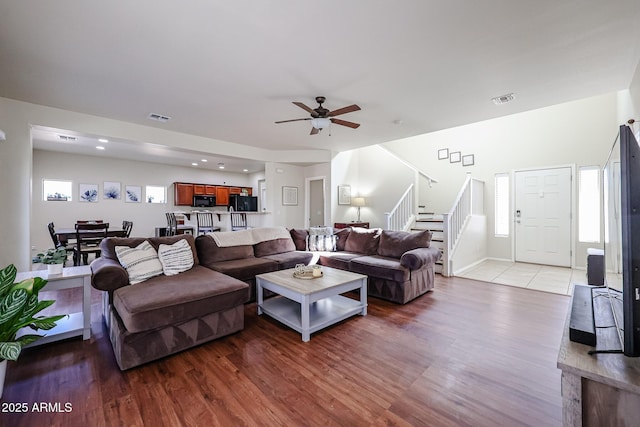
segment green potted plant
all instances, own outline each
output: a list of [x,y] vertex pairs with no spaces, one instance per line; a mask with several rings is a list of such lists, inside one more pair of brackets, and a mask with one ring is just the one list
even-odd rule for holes
[[23,334],[18,337],[18,332],[27,326],[35,331],[40,329],[49,330],[56,326],[56,322],[66,315],[44,316],[34,316],[39,312],[54,304],[54,300],[39,301],[38,293],[46,284],[47,280],[37,277],[26,279],[18,283],[14,283],[17,272],[16,267],[12,264],[0,270],[0,397],[2,396],[7,360],[17,360],[23,347],[39,339],[43,335],[33,334]]
[[44,253],[39,253],[33,258],[32,263],[41,263],[47,265],[48,273],[51,274],[61,274],[65,263],[67,259],[67,250],[63,247],[56,248],[48,248]]

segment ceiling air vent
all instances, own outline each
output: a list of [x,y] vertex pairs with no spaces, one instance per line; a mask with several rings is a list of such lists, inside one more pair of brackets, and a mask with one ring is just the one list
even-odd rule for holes
[[507,103],[515,99],[515,97],[513,93],[508,93],[510,94],[503,95],[493,98],[492,99],[493,103],[497,105],[499,105]]
[[62,135],[58,135],[60,140],[68,142],[73,142],[77,141],[77,138],[73,136]]
[[149,119],[165,123],[169,121],[170,117],[159,114],[154,113],[150,113],[148,117]]

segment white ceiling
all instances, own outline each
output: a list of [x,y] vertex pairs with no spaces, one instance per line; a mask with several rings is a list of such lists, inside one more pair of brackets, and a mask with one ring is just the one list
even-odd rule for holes
[[[306,2],[298,0],[263,1],[155,0],[80,2],[73,0],[0,0],[0,96],[4,97],[272,150],[328,149],[342,151],[628,88],[640,57],[640,2],[636,0],[448,0],[405,0],[400,2],[365,0]],[[318,135],[310,136],[308,120],[274,125],[274,121],[308,117],[307,113],[290,102],[299,100],[314,109],[317,95],[327,96],[325,107],[332,110],[355,103],[363,109],[339,117],[362,125],[356,130],[336,125]],[[159,158],[175,156],[148,144],[126,144],[135,148],[121,154],[129,158],[151,147]],[[497,107],[490,98],[515,92],[515,101]],[[165,124],[148,120],[149,112],[170,116],[171,120]],[[186,156],[202,157],[200,153],[182,153]],[[93,139],[87,144],[96,150]],[[111,155],[118,152],[112,144]]]

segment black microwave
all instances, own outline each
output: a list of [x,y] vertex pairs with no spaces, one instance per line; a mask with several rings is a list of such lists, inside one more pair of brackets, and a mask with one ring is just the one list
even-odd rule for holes
[[198,195],[194,195],[193,200],[192,207],[215,207],[216,205],[216,200],[215,196]]

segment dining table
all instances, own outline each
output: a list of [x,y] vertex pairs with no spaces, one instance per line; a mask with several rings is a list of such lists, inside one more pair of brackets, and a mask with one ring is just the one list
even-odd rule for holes
[[[67,246],[69,239],[76,239],[76,229],[70,227],[68,228],[57,228],[55,231],[56,236],[61,244]],[[126,237],[126,230],[119,228],[109,228],[107,232],[107,237]],[[89,237],[93,234],[102,233],[102,230],[84,230],[82,232],[83,236],[87,236]]]

